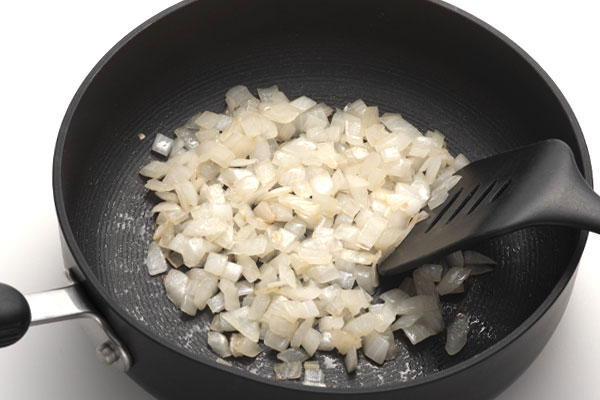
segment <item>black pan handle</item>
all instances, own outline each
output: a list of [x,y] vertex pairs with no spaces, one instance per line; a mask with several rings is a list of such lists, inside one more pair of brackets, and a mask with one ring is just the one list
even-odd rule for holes
[[29,305],[23,294],[9,285],[0,283],[0,347],[5,347],[14,344],[24,336],[30,326],[31,320],[31,313]]

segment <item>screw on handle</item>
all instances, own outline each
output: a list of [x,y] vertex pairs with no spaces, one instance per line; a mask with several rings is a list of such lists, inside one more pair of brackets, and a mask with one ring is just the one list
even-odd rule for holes
[[22,338],[28,329],[31,321],[31,313],[29,305],[23,294],[10,286],[0,283],[0,347],[5,347],[13,344]]

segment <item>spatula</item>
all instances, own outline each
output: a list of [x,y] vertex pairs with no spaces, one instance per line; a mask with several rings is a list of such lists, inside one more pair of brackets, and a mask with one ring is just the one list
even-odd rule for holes
[[447,199],[443,204],[433,210],[425,209],[431,216],[416,225],[407,237],[377,268],[383,276],[404,272],[457,250],[464,249],[480,241],[530,226],[541,225],[559,225],[600,232],[600,198],[583,178],[579,171],[572,152],[567,144],[557,139],[550,139],[473,162],[456,173],[462,177],[458,184],[451,190]]

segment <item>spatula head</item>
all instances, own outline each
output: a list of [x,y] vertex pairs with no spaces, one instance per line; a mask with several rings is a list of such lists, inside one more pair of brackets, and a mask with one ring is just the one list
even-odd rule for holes
[[523,147],[474,162],[456,173],[462,177],[458,184],[450,191],[447,200],[434,210],[426,209],[430,216],[425,220],[417,224],[405,240],[377,267],[381,275],[388,275],[404,272],[460,249],[464,249],[482,240],[538,223],[552,222],[548,210],[556,191],[564,187],[564,181],[579,173],[570,148],[563,141],[552,139]]

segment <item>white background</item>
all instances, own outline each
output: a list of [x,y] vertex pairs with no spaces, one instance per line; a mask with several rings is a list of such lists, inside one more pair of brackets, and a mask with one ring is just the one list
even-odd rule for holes
[[[65,283],[62,267],[51,182],[51,164],[56,134],[65,111],[78,86],[97,61],[121,38],[140,23],[172,4],[173,0],[106,0],[102,1],[52,0],[4,1],[0,6],[0,130],[2,149],[0,164],[2,193],[0,203],[2,226],[0,230],[0,280],[16,287],[27,293],[60,286]],[[600,24],[594,2],[587,0],[453,0],[453,4],[468,11],[489,23],[511,38],[537,60],[560,87],[573,108],[586,136],[596,174],[596,181],[600,181],[600,104],[597,100],[600,92]],[[3,399],[124,399],[139,400],[152,398],[124,375],[98,362],[92,347],[74,322],[32,328],[18,344],[0,351],[0,385]],[[598,308],[600,301],[600,270],[597,260],[600,253],[600,238],[592,234],[582,259],[573,296],[561,324],[546,348],[528,371],[500,396],[500,400],[541,399],[600,399],[597,360],[600,356]]]

